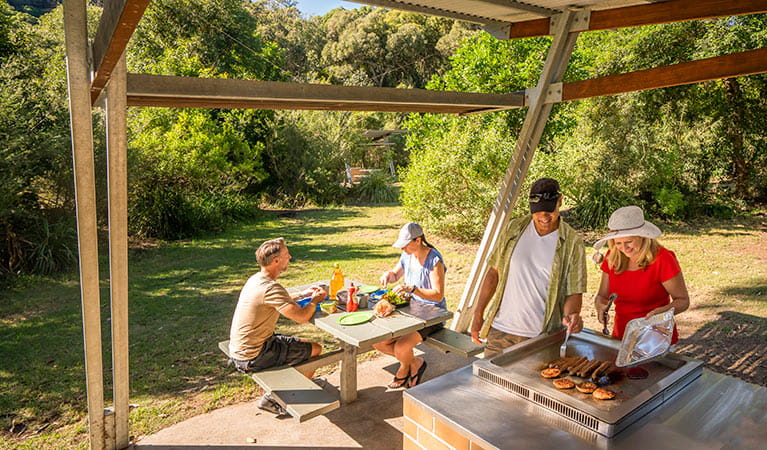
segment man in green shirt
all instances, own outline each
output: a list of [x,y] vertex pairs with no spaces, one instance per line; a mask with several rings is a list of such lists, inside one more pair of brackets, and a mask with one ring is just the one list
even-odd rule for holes
[[581,317],[582,294],[585,290],[587,281],[584,242],[569,225],[562,221],[559,215],[562,199],[558,182],[550,178],[541,178],[533,184],[529,195],[531,215],[512,220],[498,238],[497,247],[489,254],[488,269],[481,286],[477,308],[474,313],[471,329],[472,340],[480,344],[479,337],[486,338],[485,356],[489,356],[532,337],[557,331],[564,325],[574,333],[581,332],[583,325]]

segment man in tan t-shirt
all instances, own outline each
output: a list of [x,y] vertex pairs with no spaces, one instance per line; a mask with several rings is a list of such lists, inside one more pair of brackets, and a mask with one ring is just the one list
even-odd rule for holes
[[[246,372],[258,371],[281,365],[295,365],[321,353],[322,347],[318,344],[297,337],[275,334],[275,327],[280,314],[299,323],[306,323],[312,318],[317,304],[325,298],[326,293],[321,287],[313,287],[303,292],[291,295],[283,286],[276,281],[279,275],[287,269],[291,256],[282,237],[264,242],[256,252],[256,258],[261,268],[259,272],[250,277],[241,291],[234,315],[230,331],[229,349],[232,360],[239,371]],[[279,414],[285,411],[270,396],[264,395],[258,406],[263,409]],[[297,304],[296,299],[311,296],[310,302],[303,307]],[[314,372],[304,373],[310,379]]]

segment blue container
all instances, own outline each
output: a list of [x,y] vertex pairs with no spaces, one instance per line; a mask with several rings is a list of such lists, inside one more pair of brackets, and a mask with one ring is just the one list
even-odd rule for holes
[[[298,300],[297,302],[299,306],[303,307],[308,304],[311,300],[310,296],[309,298],[306,298]],[[317,304],[316,306],[316,310],[318,313],[321,309],[319,304]]]
[[380,289],[369,294],[368,301],[368,309],[373,310],[376,304],[380,299],[382,295],[386,293],[389,289]]

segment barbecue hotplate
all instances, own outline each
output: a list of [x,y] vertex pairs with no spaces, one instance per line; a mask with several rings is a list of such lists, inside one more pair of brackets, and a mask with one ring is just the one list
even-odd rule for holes
[[[539,373],[549,362],[559,359],[559,346],[564,340],[565,332],[536,337],[508,349],[492,358],[473,362],[473,375],[527,399],[539,407],[556,413],[604,436],[611,437],[668,400],[675,394],[701,375],[703,363],[671,352],[663,358],[641,365],[649,374],[648,378],[637,380],[620,377],[611,384],[604,387],[615,392],[617,396],[611,400],[597,400],[590,394],[581,393],[575,389],[559,390],[554,387],[551,380],[542,378]],[[615,362],[621,342],[590,330],[585,330],[580,333],[571,335],[567,347],[567,356],[585,356],[591,359]],[[578,383],[584,380],[578,376],[565,376]]]

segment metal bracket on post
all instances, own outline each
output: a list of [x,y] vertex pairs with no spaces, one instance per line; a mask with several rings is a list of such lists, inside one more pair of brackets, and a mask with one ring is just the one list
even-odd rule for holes
[[526,88],[524,92],[525,92],[524,105],[525,107],[529,107],[537,99],[538,95],[538,89],[537,87],[533,87],[531,88]]
[[[590,23],[591,10],[589,9],[575,10],[573,16],[569,31],[572,32],[588,31]],[[554,35],[560,22],[563,18],[563,14],[558,14],[551,17],[550,22],[549,34]]]
[[557,83],[551,83],[546,90],[546,94],[543,100],[546,104],[558,103],[562,101],[562,93],[563,85],[562,81]]
[[[562,91],[563,85],[562,81],[557,83],[552,83],[547,87],[546,92],[543,98],[543,103],[546,104],[558,103],[562,101]],[[528,107],[538,100],[539,91],[539,87],[534,87],[525,89],[525,95],[524,106]]]

